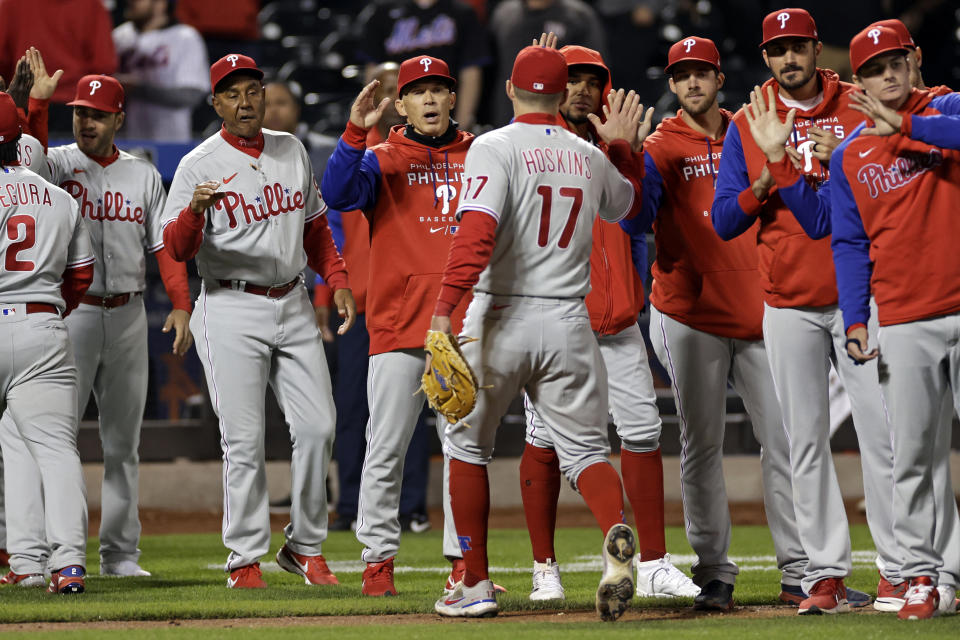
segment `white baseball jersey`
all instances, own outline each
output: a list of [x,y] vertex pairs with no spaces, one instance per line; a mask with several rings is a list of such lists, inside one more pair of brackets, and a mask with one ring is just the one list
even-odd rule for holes
[[[192,26],[180,24],[142,33],[137,31],[131,21],[114,28],[113,38],[121,72],[135,74],[144,84],[157,88],[187,87],[207,91],[209,87],[209,65],[206,47],[200,34]],[[140,139],[160,139],[167,141],[183,142],[191,139],[191,119],[192,105],[170,106],[139,99],[134,96],[127,99],[125,128],[120,132],[126,137]]]
[[589,259],[592,247],[592,228],[597,212],[605,220],[615,222],[623,218],[633,205],[634,189],[597,147],[556,125],[516,122],[478,137],[468,151],[465,164],[466,182],[457,211],[474,210],[489,214],[497,220],[496,243],[490,263],[481,274],[476,289],[497,295],[517,295],[568,298],[585,296],[591,287]]
[[60,289],[63,272],[68,268],[82,267],[93,263],[95,259],[89,235],[81,219],[76,202],[64,191],[49,183],[35,173],[22,167],[7,166],[0,173],[0,251],[0,303],[48,303],[63,309],[65,305]]
[[47,157],[43,147],[39,140],[34,137],[27,134],[22,134],[18,146],[18,156],[21,166],[28,168],[36,173],[46,180],[50,181],[50,169],[47,163]]
[[175,220],[192,199],[196,184],[211,180],[219,181],[226,196],[205,212],[204,240],[196,257],[197,268],[201,276],[208,279],[240,280],[262,286],[278,285],[290,282],[300,274],[306,265],[303,237],[305,223],[325,213],[326,209],[315,183],[308,155],[301,142],[291,134],[263,129],[264,149],[257,159],[230,144],[218,131],[183,158],[175,174],[163,219],[164,226]]
[[165,202],[165,195],[160,174],[149,162],[121,150],[117,159],[105,167],[79,150],[76,144],[50,148],[47,161],[51,169],[51,180],[75,198],[90,233],[97,260],[93,281],[88,291],[91,295],[104,296],[145,290],[145,263],[144,248],[153,253],[163,247],[160,218]]

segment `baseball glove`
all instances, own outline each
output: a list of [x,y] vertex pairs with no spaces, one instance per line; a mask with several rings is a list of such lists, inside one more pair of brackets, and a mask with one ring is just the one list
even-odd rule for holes
[[[432,355],[431,369],[423,374],[420,389],[424,391],[430,406],[444,416],[452,424],[458,422],[472,411],[476,403],[479,386],[476,375],[463,356],[458,339],[454,336],[440,331],[430,330],[427,334],[425,349]],[[466,338],[462,343],[474,342],[476,338]]]

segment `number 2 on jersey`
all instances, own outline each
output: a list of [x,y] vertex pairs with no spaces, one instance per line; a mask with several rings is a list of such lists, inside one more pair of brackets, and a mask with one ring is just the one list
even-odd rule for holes
[[[559,248],[566,248],[570,242],[576,226],[576,222],[583,203],[583,192],[581,188],[567,187],[558,188],[559,197],[572,199],[570,211],[558,243]],[[541,196],[542,201],[538,240],[538,245],[544,248],[547,244],[550,228],[550,219],[553,201],[553,188],[548,185],[539,185],[536,192]]]
[[[7,239],[15,241],[6,249],[4,265],[6,271],[33,271],[35,267],[35,262],[27,260],[18,260],[18,254],[22,251],[31,248],[35,245],[36,237],[35,219],[31,215],[21,214],[11,216],[7,221],[6,228]],[[24,237],[20,240],[21,230],[21,225],[24,229]]]

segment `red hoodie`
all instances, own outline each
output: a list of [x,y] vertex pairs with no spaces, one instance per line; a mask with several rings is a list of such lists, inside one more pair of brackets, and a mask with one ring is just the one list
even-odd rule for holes
[[[741,194],[740,203],[748,213],[758,214],[761,224],[758,236],[759,252],[759,268],[765,301],[773,307],[821,307],[837,304],[838,296],[829,237],[813,240],[805,232],[774,188],[764,202],[758,203],[748,188]],[[807,139],[806,130],[812,125],[831,131],[841,139],[850,134],[864,119],[862,114],[850,108],[850,94],[856,89],[853,85],[839,81],[839,76],[833,71],[818,68],[823,94],[823,101],[810,111],[797,111],[794,124],[794,134],[788,144],[800,148]],[[759,178],[768,160],[753,140],[742,108],[734,115],[733,124],[738,128],[746,169],[751,183]],[[829,178],[829,170],[811,155],[811,170],[804,172],[808,183],[816,187]],[[762,86],[765,93],[768,86],[773,86],[777,101],[777,113],[783,121],[789,109],[782,103],[777,82],[772,78]]]
[[[757,242],[750,234],[743,234],[730,241],[724,241],[715,232],[709,214],[714,196],[714,180],[721,156],[723,138],[713,141],[688,126],[678,112],[677,116],[664,119],[656,130],[643,144],[660,177],[661,193],[653,226],[656,246],[656,259],[652,268],[653,280],[650,300],[663,313],[692,328],[723,337],[748,340],[761,340],[763,307],[757,267]],[[729,111],[722,110],[725,133],[733,116]]]
[[[591,273],[591,290],[585,300],[591,320],[592,329],[601,335],[615,334],[636,323],[638,315],[644,304],[643,284],[632,261],[629,236],[617,225],[606,223],[597,216],[593,228],[593,245],[590,259]],[[566,58],[568,66],[579,65],[590,65],[600,67],[607,71],[607,80],[602,91],[602,105],[607,104],[606,97],[612,87],[609,70],[598,52],[585,47],[570,45],[559,50]],[[570,124],[562,117],[557,120],[566,128],[576,133]],[[598,114],[602,118],[602,108]]]

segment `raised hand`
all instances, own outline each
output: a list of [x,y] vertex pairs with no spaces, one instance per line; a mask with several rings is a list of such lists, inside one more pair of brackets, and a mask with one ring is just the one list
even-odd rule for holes
[[554,32],[544,33],[541,33],[540,39],[534,38],[532,42],[532,46],[538,46],[555,49],[557,48],[558,41],[558,37]]
[[16,106],[26,111],[28,106],[28,100],[33,82],[33,74],[25,56],[19,59],[15,69],[14,75],[7,90],[7,92],[13,99]]
[[[653,130],[653,125],[652,120],[654,111],[654,107],[649,107],[644,114],[642,119],[639,124],[637,135],[632,144],[632,147],[635,152],[641,151],[645,140]],[[640,103],[639,109],[642,113],[644,110],[644,105]]]
[[902,116],[875,98],[863,92],[856,92],[851,94],[851,108],[862,113],[873,121],[875,126],[866,128],[861,131],[861,135],[888,136],[900,131],[902,124]]
[[752,136],[757,144],[771,162],[778,162],[784,157],[785,153],[784,147],[792,132],[796,109],[791,109],[787,115],[786,122],[781,122],[776,110],[776,101],[773,86],[767,86],[766,97],[760,87],[756,86],[750,94],[750,105],[744,105],[744,111]]
[[390,102],[390,98],[386,97],[381,100],[379,104],[375,104],[374,99],[375,92],[381,81],[374,79],[363,88],[353,104],[350,113],[350,122],[359,127],[365,129],[369,129],[375,126],[379,121],[384,111]]
[[194,193],[190,205],[193,212],[197,214],[203,214],[206,209],[213,206],[228,194],[225,192],[217,192],[221,182],[213,180],[204,182],[196,185]]
[[26,53],[26,57],[32,71],[34,80],[32,88],[30,92],[30,97],[36,99],[44,100],[52,97],[63,74],[63,70],[59,69],[54,72],[53,76],[48,75],[41,53],[35,47],[31,47]]
[[603,105],[604,121],[594,114],[588,114],[588,118],[601,139],[608,144],[616,140],[624,140],[632,144],[637,137],[643,111],[643,107],[638,96],[632,89],[628,94],[622,89],[608,93],[607,99],[608,105]]

